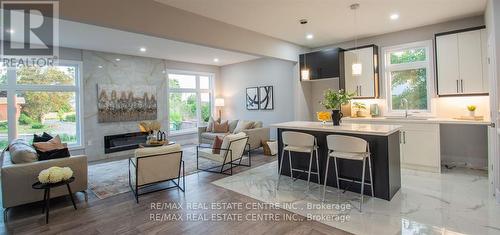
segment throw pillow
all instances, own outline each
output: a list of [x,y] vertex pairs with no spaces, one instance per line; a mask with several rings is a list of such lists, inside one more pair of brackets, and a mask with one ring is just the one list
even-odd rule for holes
[[229,124],[229,132],[232,133],[233,133],[238,123],[238,120],[232,120],[234,121],[230,121]]
[[216,122],[220,123],[221,121],[221,119],[220,118],[216,119],[215,119],[211,116],[208,121],[208,123],[207,127],[206,132],[213,132],[214,121],[215,122]]
[[246,121],[240,120],[237,125],[233,132],[234,134],[242,132],[243,130],[250,129],[252,127],[253,127],[254,122],[252,121]]
[[58,149],[62,149],[66,147],[61,143],[61,141],[59,135],[56,135],[55,137],[50,140],[46,142],[41,142],[33,143],[33,145],[37,151],[47,152],[50,151]]
[[222,123],[216,122],[214,122],[214,128],[213,132],[216,133],[226,133],[230,130],[229,129],[228,121],[226,121]]
[[33,143],[40,142],[46,142],[52,139],[54,137],[49,134],[45,132],[44,131],[42,135],[40,135],[34,134],[33,139]]
[[215,154],[220,154],[220,149],[222,145],[223,139],[219,138],[221,137],[216,136],[213,143],[212,148],[212,153]]
[[263,123],[261,121],[257,121],[256,123],[255,121],[252,129],[261,128],[263,127]]
[[12,163],[16,164],[34,162],[38,160],[37,154],[35,150],[29,143],[24,140],[20,139],[17,139],[12,141],[9,145],[9,151]]
[[38,159],[39,161],[43,161],[48,160],[61,158],[70,157],[70,154],[68,148],[61,148],[63,149],[58,149],[46,151],[41,151],[37,149],[36,151],[38,155]]

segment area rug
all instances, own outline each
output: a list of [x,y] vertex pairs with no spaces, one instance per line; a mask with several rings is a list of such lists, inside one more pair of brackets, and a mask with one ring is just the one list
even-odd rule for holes
[[[90,189],[99,199],[103,199],[123,193],[131,191],[128,182],[128,159],[120,160],[102,163],[90,165],[88,171]],[[186,176],[197,172],[196,163],[196,145],[188,145],[183,147],[183,158],[185,165]],[[217,165],[218,163],[200,158],[199,163],[200,168],[209,168]],[[246,158],[242,159],[245,163]]]

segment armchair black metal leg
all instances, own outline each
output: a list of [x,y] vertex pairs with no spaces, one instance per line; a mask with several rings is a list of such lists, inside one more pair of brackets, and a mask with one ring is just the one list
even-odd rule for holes
[[7,222],[8,216],[8,212],[10,208],[4,208],[3,214],[4,216],[4,223]]
[[66,184],[68,191],[69,195],[75,210],[77,210],[77,208],[73,197],[73,193],[72,192],[69,184]]
[[185,192],[185,165],[184,161],[182,161],[182,165],[183,175],[183,192]]

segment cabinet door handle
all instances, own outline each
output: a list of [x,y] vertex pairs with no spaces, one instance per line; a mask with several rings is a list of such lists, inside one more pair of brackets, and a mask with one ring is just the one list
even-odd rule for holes
[[461,78],[460,82],[461,80],[461,92],[464,93],[464,90],[463,81]]
[[406,133],[404,130],[403,135],[403,143],[406,144]]
[[456,83],[456,90],[458,94],[459,92],[459,81],[457,78]]
[[359,96],[362,96],[362,87],[360,84],[359,88],[360,86],[359,91]]

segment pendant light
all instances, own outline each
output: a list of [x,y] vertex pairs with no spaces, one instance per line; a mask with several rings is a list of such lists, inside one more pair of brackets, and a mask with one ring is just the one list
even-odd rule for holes
[[357,3],[350,5],[350,9],[354,11],[354,15],[355,33],[355,39],[354,43],[355,45],[354,47],[356,51],[355,54],[355,59],[353,63],[352,64],[352,75],[355,76],[361,76],[362,74],[362,65],[360,61],[359,60],[359,53],[357,47],[358,47],[357,42],[357,9],[361,6]]
[[[304,65],[302,69],[301,70],[301,80],[307,81],[305,80],[310,80],[310,72],[308,67],[307,66],[306,59],[307,53],[304,53]],[[305,28],[305,24],[309,23],[308,22],[307,19],[302,19],[298,22],[302,25],[303,25],[303,28]],[[304,29],[303,31],[305,32],[306,30]]]

